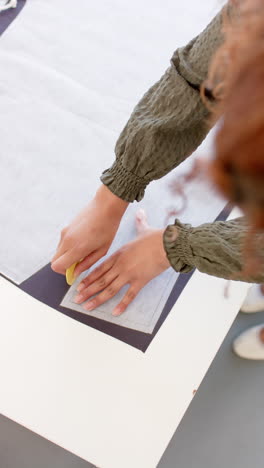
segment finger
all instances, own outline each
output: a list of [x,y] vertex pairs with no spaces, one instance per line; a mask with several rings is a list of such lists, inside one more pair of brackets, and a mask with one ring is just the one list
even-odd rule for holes
[[82,272],[87,270],[93,265],[101,258],[104,256],[103,249],[99,249],[91,253],[82,260],[76,267],[74,271],[74,275],[76,279]]
[[82,303],[102,290],[107,288],[107,292],[108,296],[110,294],[114,295],[117,293],[113,290],[113,286],[111,286],[111,283],[118,277],[118,273],[115,271],[111,269],[94,282],[87,287],[81,290],[74,299],[74,302],[79,304]]
[[61,274],[65,274],[66,273],[66,269],[70,267],[73,263],[78,262],[80,259],[80,255],[82,255],[78,253],[78,250],[74,249],[75,250],[70,250],[65,253],[54,262],[52,262],[51,266],[52,270],[56,272]]
[[[56,250],[51,260],[51,262],[55,261],[59,256],[66,252],[66,248],[64,245],[64,249],[62,249],[62,241],[60,241],[56,248]],[[65,250],[63,251],[61,250]]]
[[90,284],[91,284],[108,271],[112,268],[116,260],[116,259],[115,255],[113,255],[103,262],[97,267],[85,278],[81,281],[77,288],[77,291],[80,292]]
[[118,293],[120,289],[124,286],[125,283],[123,279],[122,282],[119,275],[112,283],[110,283],[106,289],[95,297],[90,301],[86,302],[83,307],[87,310],[92,310],[97,307],[104,303]]
[[113,316],[117,316],[121,315],[125,311],[127,307],[134,299],[137,295],[141,288],[135,286],[133,283],[124,296],[122,300],[115,308],[112,313]]
[[51,262],[52,264],[63,255],[67,252],[67,250],[64,246],[64,248],[62,248],[62,245],[59,249],[59,246],[56,252],[51,260]]
[[63,243],[63,242],[65,235],[65,230],[64,228],[61,232],[60,236],[60,240],[57,246],[56,251],[54,255],[51,260],[52,264],[54,262],[62,255],[67,251],[67,248],[65,247],[65,243]]

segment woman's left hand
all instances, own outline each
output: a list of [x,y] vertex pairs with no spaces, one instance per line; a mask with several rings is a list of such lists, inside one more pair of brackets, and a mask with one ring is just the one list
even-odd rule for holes
[[117,294],[124,285],[130,284],[129,288],[122,299],[111,314],[118,316],[122,314],[133,300],[141,289],[151,280],[160,274],[171,266],[166,254],[163,244],[163,237],[164,229],[153,229],[147,224],[145,212],[141,208],[136,215],[136,225],[138,233],[138,237],[134,240],[124,245],[96,268],[80,283],[77,289],[79,294],[75,297],[75,302],[80,304],[86,301],[92,296],[101,291],[97,296],[83,305],[84,309],[91,310],[102,304]]

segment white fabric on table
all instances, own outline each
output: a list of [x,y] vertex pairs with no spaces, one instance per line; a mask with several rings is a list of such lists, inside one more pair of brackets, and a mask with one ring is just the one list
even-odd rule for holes
[[[137,102],[151,85],[163,74],[176,47],[184,44],[204,27],[215,12],[205,2],[199,5],[190,1],[176,6],[174,1],[147,0],[143,3],[138,0],[125,3],[119,0],[92,2],[81,0],[74,6],[72,0],[34,0],[27,3],[24,9],[0,39],[0,100],[1,110],[0,119],[1,135],[0,174],[1,219],[0,242],[0,272],[19,284],[49,262],[55,250],[61,230],[94,195],[100,183],[99,176],[114,160],[114,144]],[[167,206],[176,202],[165,188],[170,175],[153,183],[147,189],[145,199],[128,207],[131,217],[135,206],[149,207],[150,221],[162,224]],[[215,218],[224,203],[213,198],[207,212],[202,199],[200,205],[190,204],[190,211],[180,218],[198,223]],[[129,232],[124,232],[120,240],[129,236]],[[158,289],[164,284],[161,277]]]

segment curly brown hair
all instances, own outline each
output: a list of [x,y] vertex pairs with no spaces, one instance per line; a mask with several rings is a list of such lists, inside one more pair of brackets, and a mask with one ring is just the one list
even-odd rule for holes
[[207,80],[203,83],[202,90],[203,99],[207,88],[211,89],[217,103],[213,110],[211,119],[215,119],[224,114],[215,139],[215,155],[208,165],[209,175],[219,190],[226,198],[240,207],[247,217],[252,228],[259,229],[264,229],[264,2],[259,0],[242,0],[238,2],[233,0],[226,6],[233,9],[232,20],[227,15],[224,9],[223,29],[225,36],[224,44],[219,48],[211,63]]

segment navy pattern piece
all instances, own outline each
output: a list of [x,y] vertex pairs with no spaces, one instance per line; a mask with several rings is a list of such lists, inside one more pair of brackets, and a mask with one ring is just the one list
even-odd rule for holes
[[[87,315],[60,306],[61,301],[69,288],[63,275],[57,274],[51,270],[50,265],[47,265],[22,283],[19,287],[28,294],[69,317],[91,327],[122,341],[144,352],[145,352],[160,328],[173,307],[184,288],[193,274],[194,270],[190,273],[182,274],[179,275],[164,307],[160,317],[152,333],[149,334],[127,328]],[[228,204],[215,220],[222,221],[226,220],[232,209]]]

